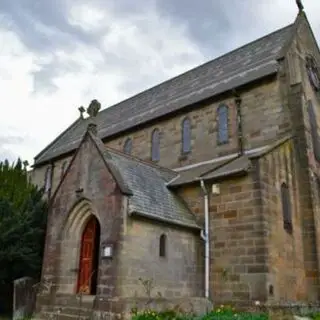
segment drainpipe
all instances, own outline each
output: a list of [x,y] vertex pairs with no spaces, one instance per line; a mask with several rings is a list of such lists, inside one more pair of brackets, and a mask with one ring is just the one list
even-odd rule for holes
[[203,180],[200,180],[200,185],[202,190],[204,194],[204,203],[205,223],[204,230],[201,230],[201,237],[205,242],[205,292],[205,296],[208,300],[209,296],[209,257],[210,259],[209,252],[209,203],[209,199],[208,192],[206,188]]

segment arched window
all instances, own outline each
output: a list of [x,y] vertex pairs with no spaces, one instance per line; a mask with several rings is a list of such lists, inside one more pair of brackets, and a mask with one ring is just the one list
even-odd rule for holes
[[167,238],[165,234],[163,234],[160,236],[159,245],[159,255],[160,257],[164,257],[166,256],[166,252]]
[[191,151],[191,125],[190,120],[189,118],[185,118],[182,122],[182,153],[187,153]]
[[319,139],[317,122],[316,118],[316,114],[311,100],[310,101],[309,99],[307,108],[309,119],[311,132],[312,142],[314,154],[315,159],[319,162],[320,162],[320,143]]
[[52,170],[52,166],[50,165],[47,169],[45,175],[45,180],[44,184],[45,192],[48,192],[51,188],[51,182]]
[[292,221],[291,205],[289,189],[286,183],[282,183],[281,188],[281,196],[282,206],[283,222],[283,226],[286,231],[291,234],[293,230]]
[[218,107],[217,114],[217,129],[218,139],[218,143],[221,144],[227,143],[229,139],[228,124],[228,108],[227,106],[223,104]]
[[61,167],[61,178],[60,176],[61,180],[66,170],[67,165],[67,161],[64,161]]
[[127,154],[131,154],[132,150],[132,140],[131,138],[127,138],[124,144],[123,148],[123,152]]
[[158,129],[154,129],[153,133],[152,131],[151,144],[151,157],[152,161],[159,161],[160,159],[160,133]]

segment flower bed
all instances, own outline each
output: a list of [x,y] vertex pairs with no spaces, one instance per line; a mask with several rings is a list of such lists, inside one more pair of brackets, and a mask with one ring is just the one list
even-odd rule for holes
[[196,316],[193,314],[188,314],[180,313],[174,310],[171,310],[159,312],[152,310],[136,311],[135,309],[132,313],[132,320],[229,320],[233,319],[244,320],[267,320],[269,316],[265,313],[258,313],[238,312],[233,308],[229,306],[225,306],[221,306],[216,308],[210,312],[205,315],[201,316]]

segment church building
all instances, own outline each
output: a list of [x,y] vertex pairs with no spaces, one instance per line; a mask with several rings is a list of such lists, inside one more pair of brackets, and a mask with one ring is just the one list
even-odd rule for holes
[[110,107],[102,109],[99,101],[93,99],[87,109],[80,107],[80,117],[35,157],[31,178],[34,183],[44,188],[50,203],[42,274],[43,290],[39,291],[37,299],[37,313],[44,318],[58,310],[63,316],[77,314],[81,297],[81,308],[100,314],[122,315],[133,307],[149,305],[157,309],[187,303],[197,310],[204,310],[209,302],[249,305],[258,300],[262,303],[313,302],[320,300],[320,145],[318,125],[320,121],[320,59],[319,48],[301,4],[297,18],[293,23],[237,49]]

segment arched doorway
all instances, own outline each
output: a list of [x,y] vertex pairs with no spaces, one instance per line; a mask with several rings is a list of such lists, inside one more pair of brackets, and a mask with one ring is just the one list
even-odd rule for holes
[[82,233],[80,250],[79,271],[78,276],[77,293],[81,293],[91,295],[96,295],[97,284],[98,268],[99,260],[100,230],[100,226],[98,221],[96,217],[92,215],[87,222]]

